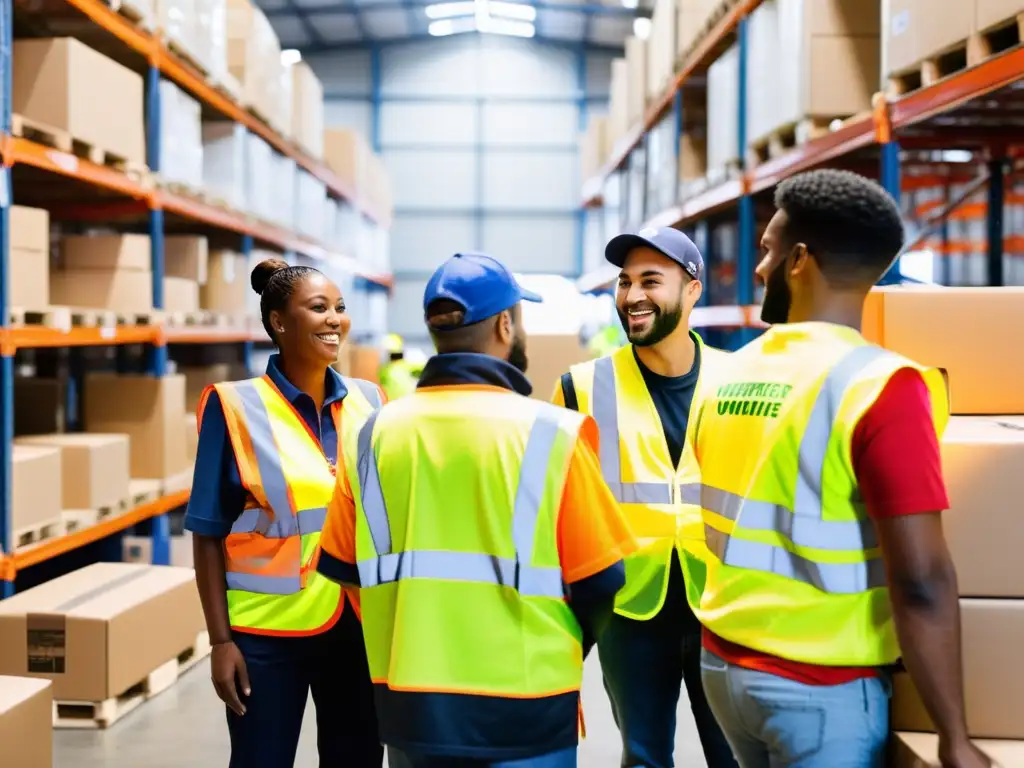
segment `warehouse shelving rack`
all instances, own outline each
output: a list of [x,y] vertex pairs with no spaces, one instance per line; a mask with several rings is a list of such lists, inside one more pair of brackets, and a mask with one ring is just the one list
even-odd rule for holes
[[[163,307],[164,234],[168,219],[239,237],[239,250],[247,255],[256,243],[327,263],[355,276],[360,284],[390,290],[392,276],[365,269],[355,258],[335,252],[326,244],[150,183],[160,171],[160,78],[169,78],[200,102],[205,113],[241,124],[325,184],[331,196],[347,202],[380,227],[389,225],[387,217],[374,210],[324,164],[309,156],[218,89],[168,47],[160,36],[143,30],[98,0],[52,0],[39,11],[18,0],[0,0],[0,111],[0,157],[3,161],[0,179],[0,597],[12,595],[18,570],[40,565],[146,521],[152,526],[154,564],[169,563],[169,512],[185,505],[189,491],[172,492],[111,519],[16,552],[12,540],[11,502],[13,426],[14,355],[20,349],[147,345],[146,368],[150,375],[163,375],[168,363],[168,344],[241,344],[244,364],[248,365],[254,343],[267,341],[265,333],[242,328],[166,327],[158,323],[150,325],[59,329],[37,326],[10,327],[7,301],[10,207],[19,190],[14,168],[74,186],[89,203],[55,201],[49,207],[54,220],[120,222],[147,228],[151,241],[153,308],[158,311]],[[145,125],[149,176],[142,179],[12,135],[12,59],[16,12],[43,28],[55,18],[70,19],[103,49],[145,73],[146,94]]]
[[[676,153],[683,128],[683,89],[702,74],[729,45],[737,43],[739,59],[736,95],[738,114],[738,153],[743,169],[739,177],[725,181],[648,218],[642,226],[694,226],[707,261],[711,245],[706,229],[708,218],[734,211],[738,223],[737,306],[698,306],[690,320],[695,328],[738,330],[730,344],[739,347],[762,327],[754,301],[757,212],[754,198],[795,173],[826,165],[842,166],[869,173],[876,169],[879,182],[899,201],[901,193],[901,151],[964,149],[985,153],[985,167],[977,182],[988,189],[988,284],[1003,285],[1003,204],[1005,184],[1016,145],[1022,144],[1019,119],[1024,115],[1022,93],[1014,86],[1024,79],[1024,45],[996,54],[979,64],[899,97],[876,93],[870,113],[849,118],[837,129],[750,169],[747,164],[747,92],[748,18],[763,0],[737,0],[690,53],[664,94],[649,106],[642,121],[617,142],[603,168],[582,186],[583,207],[600,208],[606,181],[628,164],[635,151],[643,149],[648,133],[672,111],[677,132]],[[582,275],[577,284],[582,293],[612,292],[617,270],[606,268]],[[938,228],[963,199],[948,204],[930,220],[928,231]],[[903,282],[898,259],[881,282],[887,284]],[[918,243],[924,232],[910,237]]]

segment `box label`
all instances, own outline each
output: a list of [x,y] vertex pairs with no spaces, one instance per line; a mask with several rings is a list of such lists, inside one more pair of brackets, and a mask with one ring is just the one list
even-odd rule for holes
[[50,674],[61,674],[65,673],[66,643],[65,617],[61,615],[44,615],[28,614],[27,619],[27,657],[26,668],[29,673]]

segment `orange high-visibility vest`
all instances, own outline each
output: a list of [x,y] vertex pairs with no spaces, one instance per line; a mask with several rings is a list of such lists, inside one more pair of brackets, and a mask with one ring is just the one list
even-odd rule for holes
[[[335,472],[309,427],[268,376],[213,385],[204,390],[197,416],[200,424],[210,391],[218,392],[247,502],[224,542],[228,610],[232,628],[259,634],[306,635],[325,631],[333,625],[344,608],[341,587],[316,573],[314,565],[327,506],[335,487]],[[382,404],[377,388],[369,382],[345,377],[348,395],[331,409],[338,437],[338,460],[343,461],[345,434],[355,435],[372,412]]]

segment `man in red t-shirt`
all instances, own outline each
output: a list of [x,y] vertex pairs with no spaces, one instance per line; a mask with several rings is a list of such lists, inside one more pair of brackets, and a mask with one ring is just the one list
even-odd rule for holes
[[[702,501],[712,558],[700,616],[704,624],[702,674],[708,700],[742,768],[871,768],[882,765],[888,732],[890,673],[884,666],[841,666],[843,660],[897,658],[897,638],[903,661],[939,731],[942,766],[974,768],[991,764],[967,739],[963,698],[957,578],[942,532],[940,512],[948,507],[937,434],[933,406],[947,408],[938,375],[867,345],[859,334],[864,299],[903,246],[903,229],[898,207],[880,186],[850,172],[823,170],[797,175],[778,186],[775,213],[762,238],[763,259],[756,271],[767,284],[761,319],[775,327],[733,357],[740,376],[729,379],[699,418],[695,446],[705,480]],[[760,515],[766,504],[781,501],[714,487],[715,481],[748,471],[752,490],[783,487],[789,475],[799,476],[790,514]],[[824,403],[825,444],[846,438],[850,445],[848,465],[829,452],[829,462],[806,462],[805,449],[819,403]],[[861,562],[851,563],[860,579],[828,582],[845,565],[835,553],[862,551]],[[833,479],[855,490],[852,494],[807,481],[807,476]],[[845,516],[871,519],[862,536],[848,523],[828,524]],[[858,419],[849,415],[850,397],[868,402]],[[779,395],[776,405],[760,405],[750,393]],[[888,375],[868,368],[888,354]],[[802,435],[787,425],[807,418]],[[751,452],[750,463],[735,457],[738,450]],[[873,385],[879,393],[873,400],[862,393]],[[860,600],[873,591],[884,603]],[[822,636],[821,641],[805,636],[810,626]],[[835,385],[844,376],[857,387]],[[731,493],[732,511],[720,500]],[[764,620],[753,629],[748,618]],[[821,519],[805,519],[817,509]],[[783,376],[781,387],[771,373]]]

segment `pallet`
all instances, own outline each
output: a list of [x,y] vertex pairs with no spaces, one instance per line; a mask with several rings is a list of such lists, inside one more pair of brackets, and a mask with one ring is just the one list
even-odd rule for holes
[[738,4],[741,0],[721,0],[708,15],[698,32],[694,37],[693,42],[678,56],[675,70],[679,71],[696,48],[701,45],[721,19]]
[[107,0],[107,4],[116,12],[123,16],[140,28],[151,31],[153,27],[153,21],[152,13],[148,14],[141,9],[131,0]]
[[887,96],[898,97],[925,88],[1021,46],[1024,36],[1024,12],[985,30],[973,33],[964,39],[933,54],[907,69],[890,74],[888,78]]
[[165,44],[177,57],[185,62],[198,73],[206,78],[209,74],[207,67],[201,62],[178,40],[173,37],[168,36],[165,29],[163,33],[163,40]]
[[131,497],[126,497],[113,504],[104,506],[94,509],[67,509],[62,511],[62,518],[65,523],[65,533],[72,533],[90,527],[106,520],[115,518],[127,512],[131,507]]
[[106,729],[146,702],[173,686],[183,674],[194,667],[210,653],[211,647],[208,633],[204,631],[198,634],[193,644],[176,657],[159,666],[144,679],[117,696],[98,702],[66,701],[58,700],[53,702],[53,727],[57,729]]
[[10,327],[38,327],[49,328],[66,332],[75,326],[75,317],[70,308],[64,307],[53,306],[37,309],[32,309],[17,307],[13,307],[8,310],[8,322]]
[[14,530],[13,543],[13,548],[16,553],[45,542],[65,535],[66,529],[63,519],[59,518]]
[[148,178],[149,172],[145,165],[129,161],[123,156],[95,145],[73,136],[67,131],[50,126],[16,113],[12,117],[12,134],[17,137],[26,139],[91,162],[95,164],[112,168],[141,183]]
[[788,123],[775,129],[765,136],[750,142],[748,150],[748,163],[751,168],[757,167],[819,137],[826,135],[836,126],[843,124],[844,118],[816,118],[805,118],[799,121]]
[[193,470],[190,469],[169,477],[162,480],[160,486],[161,495],[168,495],[190,489],[192,485],[193,475]]
[[153,479],[131,479],[129,482],[130,508],[135,508],[154,501],[161,496],[161,481]]
[[231,207],[225,199],[216,196],[206,191],[181,182],[167,179],[153,175],[154,184],[160,188],[181,196],[187,197],[200,202],[222,208],[228,210],[232,210]]

